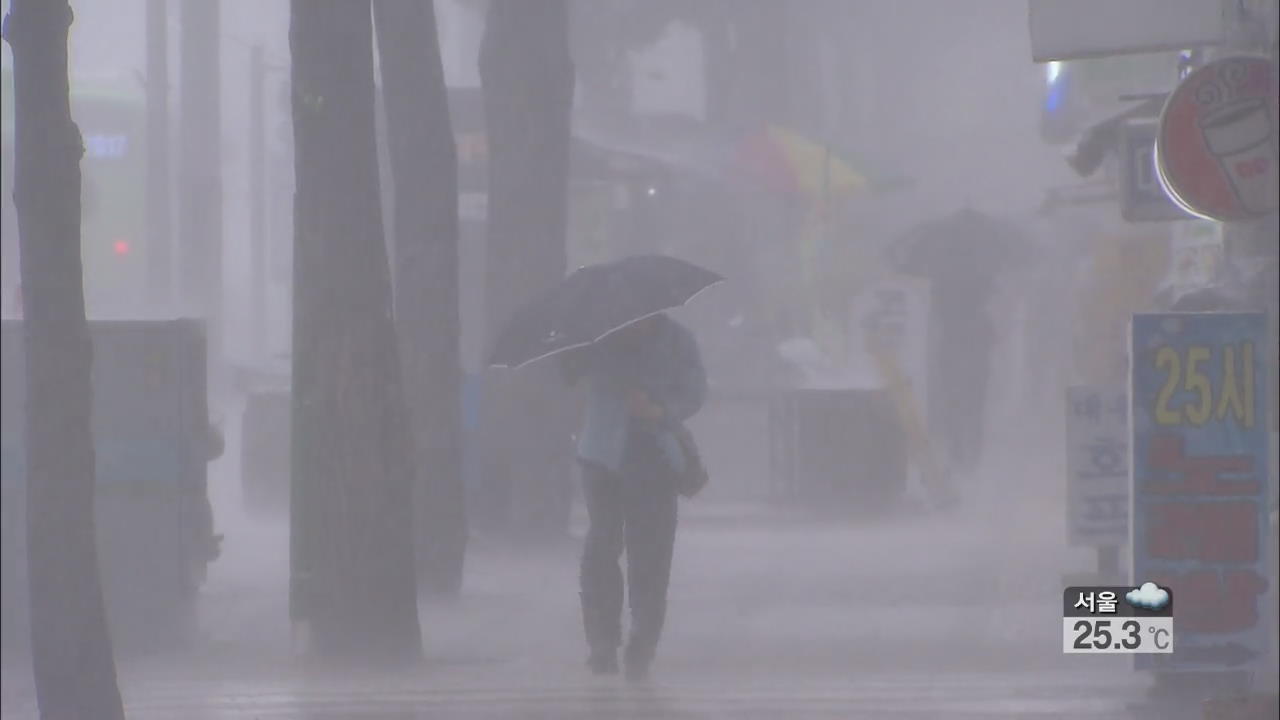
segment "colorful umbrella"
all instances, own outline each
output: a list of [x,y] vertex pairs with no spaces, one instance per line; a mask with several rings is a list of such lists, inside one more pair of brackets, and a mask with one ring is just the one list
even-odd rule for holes
[[848,196],[869,186],[868,179],[854,167],[851,161],[833,148],[788,129],[774,125],[768,125],[761,131],[748,136],[739,149],[736,159],[737,168],[749,178],[775,191],[821,199]]

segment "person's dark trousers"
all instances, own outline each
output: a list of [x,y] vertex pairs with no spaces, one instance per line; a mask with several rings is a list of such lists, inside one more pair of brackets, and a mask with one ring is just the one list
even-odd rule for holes
[[590,463],[583,463],[584,492],[590,521],[581,563],[581,597],[586,638],[593,657],[614,656],[621,642],[621,619],[624,584],[619,560],[625,548],[627,556],[626,586],[631,610],[631,631],[626,656],[629,664],[637,665],[643,671],[651,660],[664,624],[677,518],[677,496],[674,476],[651,434],[634,430],[630,435],[620,472],[615,474]]
[[957,341],[936,346],[932,351],[930,366],[930,382],[928,394],[930,432],[937,442],[936,447],[944,453],[943,461],[952,471],[973,472],[980,464],[984,441],[986,413],[986,399],[989,377],[989,354],[964,347]]
[[985,438],[987,399],[989,374],[988,355],[974,353],[975,357],[957,357],[955,361],[954,377],[951,381],[950,406],[952,457],[958,469],[968,472],[977,470],[981,462]]

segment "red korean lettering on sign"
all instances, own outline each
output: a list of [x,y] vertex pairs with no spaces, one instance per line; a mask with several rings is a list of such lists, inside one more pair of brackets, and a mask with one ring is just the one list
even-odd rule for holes
[[1188,560],[1219,564],[1250,564],[1258,562],[1258,507],[1256,503],[1244,501],[1208,502],[1175,501],[1149,504],[1146,528],[1146,541],[1149,555],[1152,559],[1177,561]]
[[1151,472],[1144,484],[1144,492],[1154,495],[1257,496],[1261,492],[1260,480],[1253,475],[1255,468],[1254,459],[1248,455],[1188,457],[1185,451],[1185,440],[1180,434],[1160,433],[1151,438],[1148,449],[1148,463]]
[[1176,611],[1179,630],[1194,633],[1228,634],[1247,630],[1258,624],[1258,596],[1267,590],[1268,582],[1253,569],[1235,569],[1225,570],[1207,569],[1180,573],[1174,572],[1156,574],[1152,581],[1163,587],[1173,587],[1176,595]]
[[[1259,562],[1259,510],[1256,497],[1262,492],[1253,457],[1242,455],[1187,456],[1184,438],[1179,434],[1160,433],[1150,439],[1148,461],[1151,472],[1144,485],[1145,493],[1168,500],[1149,503],[1145,539],[1150,558],[1165,561],[1194,561],[1223,565],[1249,565]],[[1177,589],[1179,628],[1201,633],[1231,633],[1249,629],[1258,623],[1257,596],[1267,589],[1267,581],[1251,568],[1230,568],[1164,574],[1154,582]]]

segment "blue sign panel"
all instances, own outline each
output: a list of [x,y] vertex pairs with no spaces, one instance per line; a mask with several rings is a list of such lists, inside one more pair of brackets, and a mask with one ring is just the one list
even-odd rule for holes
[[1263,314],[1176,313],[1134,315],[1131,334],[1133,463],[1132,542],[1134,583],[1152,582],[1171,589],[1179,601],[1175,618],[1178,642],[1172,655],[1137,655],[1137,668],[1165,671],[1254,670],[1267,659],[1274,610],[1266,607],[1272,563],[1268,538],[1269,484],[1268,374],[1266,370],[1267,324]]

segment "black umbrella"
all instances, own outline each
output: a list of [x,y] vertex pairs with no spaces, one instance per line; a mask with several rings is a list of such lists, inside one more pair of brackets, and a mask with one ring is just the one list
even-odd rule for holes
[[1166,308],[1171,312],[1243,312],[1249,309],[1247,301],[1237,292],[1221,285],[1207,285],[1189,289],[1179,289],[1170,285],[1158,290],[1154,299],[1157,307]]
[[948,217],[920,224],[897,239],[889,248],[891,263],[901,272],[911,275],[935,278],[960,272],[974,272],[992,277],[1000,270],[1027,262],[1033,254],[1032,241],[1029,235],[1010,223],[967,208]]
[[722,281],[724,277],[689,262],[662,255],[639,255],[608,263],[582,267],[570,274],[564,281],[514,313],[497,339],[489,359],[490,366],[515,368],[557,353],[590,344],[619,329],[646,317],[683,305],[703,290]]

